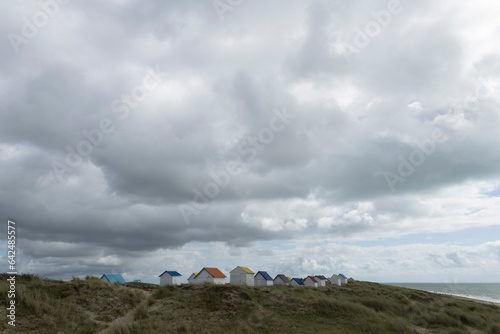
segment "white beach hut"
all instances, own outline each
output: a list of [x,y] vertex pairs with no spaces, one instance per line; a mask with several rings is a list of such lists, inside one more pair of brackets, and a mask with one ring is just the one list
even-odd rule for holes
[[327,278],[325,276],[321,275],[315,275],[314,277],[318,282],[318,286],[324,287],[326,286]]
[[291,282],[289,278],[285,275],[283,274],[279,274],[274,278],[273,283],[275,285],[289,285]]
[[180,285],[181,283],[181,277],[182,275],[176,271],[167,271],[169,270],[165,271],[160,275],[159,274],[160,280],[160,286],[169,285]]
[[341,282],[341,277],[335,274],[333,274],[330,279],[330,283],[333,285],[336,285],[341,286],[342,280]]
[[291,283],[292,286],[304,286],[304,284],[300,278],[292,278]]
[[205,267],[197,274],[195,279],[192,280],[194,285],[195,284],[201,284],[207,282],[207,283],[220,284],[225,284],[225,280],[226,276],[217,268],[211,268]]
[[307,276],[303,281],[304,285],[307,286],[318,287],[318,281],[312,276]]
[[265,271],[260,271],[255,275],[254,280],[255,286],[272,286],[273,284],[273,280],[269,274]]
[[230,284],[239,285],[255,286],[254,285],[254,275],[255,273],[248,268],[242,266],[238,266],[230,272]]
[[199,273],[193,272],[195,273],[192,273],[188,279],[188,284],[194,284],[194,280],[198,274]]

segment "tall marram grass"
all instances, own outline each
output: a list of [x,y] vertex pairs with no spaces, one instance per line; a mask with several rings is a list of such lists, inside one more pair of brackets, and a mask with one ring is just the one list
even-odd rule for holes
[[[26,332],[49,333],[67,333],[86,334],[95,333],[107,327],[106,321],[112,321],[135,307],[141,300],[141,293],[121,286],[110,285],[98,280],[86,280],[74,279],[68,282],[41,279],[35,275],[20,275],[16,280],[16,331],[21,333]],[[3,305],[7,303],[7,293],[9,288],[6,282],[0,282],[0,299]]]
[[[69,282],[57,281],[40,278],[35,275],[22,275],[17,281],[17,333],[71,333],[84,334],[97,333],[120,334],[173,333],[247,333],[406,333],[467,333],[473,331],[490,334],[500,334],[500,308],[420,291],[365,282],[354,282],[344,286],[329,286],[322,288],[281,286],[261,287],[206,285],[159,286],[150,284],[107,284],[95,277],[76,278]],[[5,315],[5,306],[7,302],[8,285],[5,279],[0,285],[1,316]]]

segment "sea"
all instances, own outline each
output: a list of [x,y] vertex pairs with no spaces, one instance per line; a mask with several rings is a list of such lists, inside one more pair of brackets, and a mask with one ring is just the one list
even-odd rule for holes
[[473,299],[497,303],[500,303],[500,283],[384,283],[384,284],[415,289],[431,292],[452,295]]

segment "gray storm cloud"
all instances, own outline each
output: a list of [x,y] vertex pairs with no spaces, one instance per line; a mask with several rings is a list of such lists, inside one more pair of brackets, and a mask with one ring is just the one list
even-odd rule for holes
[[[24,258],[48,263],[50,275],[67,275],[71,272],[98,271],[121,262],[109,260],[114,253],[138,257],[164,249],[176,249],[192,242],[221,242],[232,247],[248,247],[260,241],[354,238],[367,239],[408,233],[433,232],[443,212],[432,206],[431,199],[446,201],[447,188],[472,182],[497,182],[500,169],[498,96],[500,68],[500,49],[487,44],[488,26],[480,38],[466,34],[480,17],[470,17],[466,25],[450,13],[462,13],[468,10],[450,1],[427,2],[397,1],[290,1],[223,3],[195,1],[151,1],[53,2],[2,3],[0,9],[2,40],[0,76],[0,218],[18,220]],[[491,215],[482,220],[450,222],[443,230],[493,224]],[[448,140],[436,143],[431,153],[417,153],[438,129]],[[370,34],[368,43],[347,57],[345,45],[355,46],[360,34]],[[459,252],[431,258],[440,263],[463,263]],[[419,158],[402,177],[400,163]],[[231,175],[226,170],[229,162],[241,167],[243,172]],[[276,110],[292,115],[289,120],[276,119]],[[228,180],[214,180],[222,171],[227,172]],[[481,8],[488,12],[488,1],[478,1]],[[188,221],[180,208],[191,210]],[[462,215],[457,205],[450,214]],[[81,259],[72,265],[67,256]],[[370,33],[369,24],[380,26]],[[383,22],[376,19],[390,12]],[[109,259],[99,264],[91,259]],[[392,184],[384,176],[391,172]],[[157,70],[157,81],[150,73]]]

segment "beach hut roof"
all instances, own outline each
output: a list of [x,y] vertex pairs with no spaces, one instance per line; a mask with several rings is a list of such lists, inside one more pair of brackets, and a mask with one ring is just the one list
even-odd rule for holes
[[290,279],[286,276],[283,274],[278,274],[275,279],[277,278],[281,278],[285,283],[290,283]]
[[215,278],[226,278],[226,276],[217,268],[211,268],[205,267],[201,270],[206,270],[209,274]]
[[347,277],[342,274],[339,274],[339,276],[345,279],[347,279]]
[[318,283],[316,279],[312,276],[307,276],[306,279],[309,278],[315,283]]
[[292,281],[294,281],[300,285],[304,285],[304,284],[300,278],[293,278]]
[[176,271],[165,271],[160,275],[159,276],[159,277],[163,276],[166,273],[170,275],[171,276],[182,276],[181,274]]
[[243,270],[245,273],[250,274],[254,274],[254,272],[248,268],[247,267],[239,266],[237,267],[231,271],[231,272],[239,268]]
[[266,280],[273,280],[269,274],[265,271],[260,271],[254,276],[256,276],[260,273],[264,278]]
[[114,273],[106,273],[101,276],[101,280],[104,276],[110,283],[126,283],[126,282],[121,275],[122,274]]

